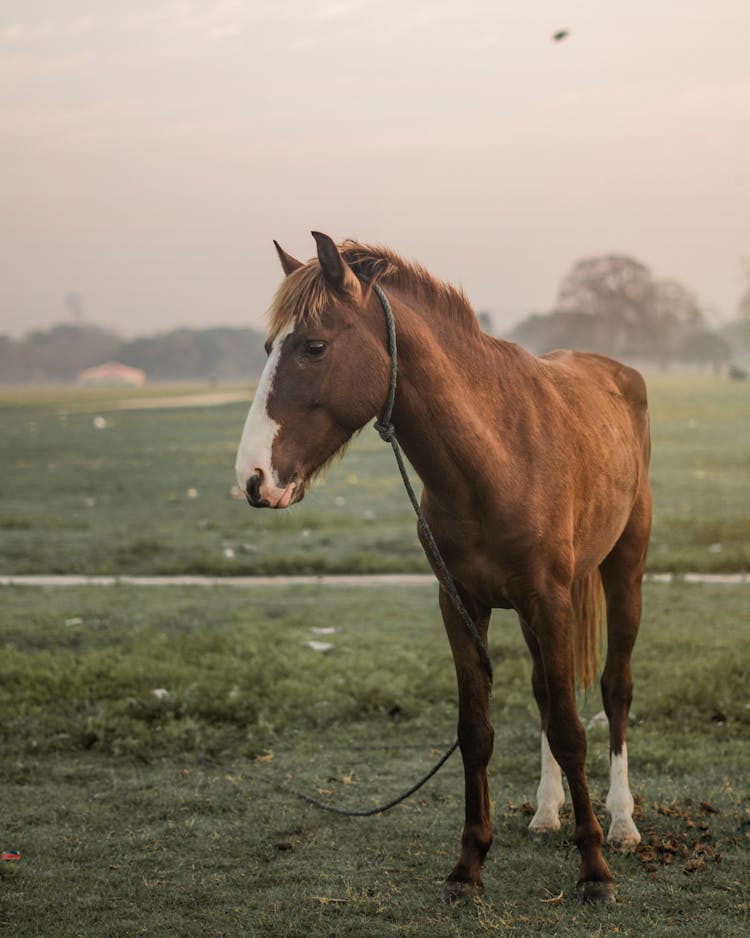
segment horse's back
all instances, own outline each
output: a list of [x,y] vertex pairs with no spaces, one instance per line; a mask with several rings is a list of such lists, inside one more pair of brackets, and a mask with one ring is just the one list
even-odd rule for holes
[[600,354],[567,350],[556,350],[540,356],[540,360],[546,363],[576,382],[577,388],[585,396],[588,387],[594,393],[607,392],[610,399],[624,405],[630,413],[639,439],[642,443],[647,444],[649,435],[648,402],[646,381],[638,370],[619,361]]
[[642,375],[634,368],[612,358],[596,353],[559,349],[540,356],[540,360],[568,368],[593,381],[605,383],[609,381],[613,382],[626,399],[637,408],[645,409],[647,405],[647,394],[646,383]]

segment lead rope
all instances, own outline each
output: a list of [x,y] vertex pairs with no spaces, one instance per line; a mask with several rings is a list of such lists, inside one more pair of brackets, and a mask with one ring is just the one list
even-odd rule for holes
[[397,358],[397,344],[394,318],[387,296],[378,284],[374,284],[373,288],[380,300],[386,318],[391,362],[391,374],[388,395],[383,413],[374,425],[382,440],[391,445],[404,485],[417,517],[419,525],[428,547],[432,562],[433,570],[440,584],[448,593],[467,630],[475,645],[491,685],[493,681],[493,668],[486,648],[458,592],[455,582],[448,569],[442,556],[410,482],[402,454],[396,438],[396,431],[391,419],[395,400],[398,367]]
[[[489,655],[472,619],[465,606],[439,549],[410,482],[391,418],[395,400],[398,368],[395,322],[389,302],[383,290],[377,283],[372,286],[380,300],[386,318],[391,364],[391,372],[388,395],[382,415],[375,423],[375,428],[383,441],[390,443],[406,490],[417,517],[419,525],[429,549],[433,570],[440,584],[448,593],[475,645],[491,685],[493,681],[493,669]],[[365,817],[383,813],[401,803],[417,791],[439,771],[458,747],[460,741],[456,739],[430,770],[405,792],[380,806],[368,809],[347,809],[326,803],[304,793],[262,778],[258,780],[283,792],[293,795],[318,808],[336,814],[353,817]]]
[[302,792],[258,776],[255,780],[287,794],[292,795],[318,808],[329,812],[351,817],[366,817],[384,813],[404,801],[417,791],[431,778],[435,775],[455,751],[458,746],[458,739],[456,739],[430,770],[415,783],[411,788],[389,801],[379,806],[367,809],[346,809],[324,802]]

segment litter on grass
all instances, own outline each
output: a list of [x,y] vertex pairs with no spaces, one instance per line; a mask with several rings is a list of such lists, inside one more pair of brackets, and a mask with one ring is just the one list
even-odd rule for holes
[[305,643],[307,647],[315,652],[320,653],[324,653],[329,651],[333,646],[331,643],[315,641],[312,640]]

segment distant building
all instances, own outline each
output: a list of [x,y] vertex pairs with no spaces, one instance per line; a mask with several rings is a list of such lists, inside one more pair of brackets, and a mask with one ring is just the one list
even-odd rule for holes
[[108,362],[81,371],[77,376],[76,383],[83,386],[117,386],[140,387],[146,383],[146,375],[143,370],[127,366],[117,362]]

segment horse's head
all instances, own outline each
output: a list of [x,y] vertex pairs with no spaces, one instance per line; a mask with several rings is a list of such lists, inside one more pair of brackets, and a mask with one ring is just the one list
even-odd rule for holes
[[329,236],[313,232],[317,245],[317,258],[303,265],[276,246],[286,276],[277,293],[270,311],[270,327],[266,346],[268,358],[247,417],[236,460],[237,481],[253,507],[285,508],[302,499],[308,481],[382,408],[388,390],[389,362],[382,312],[371,301],[371,288],[357,277]]

